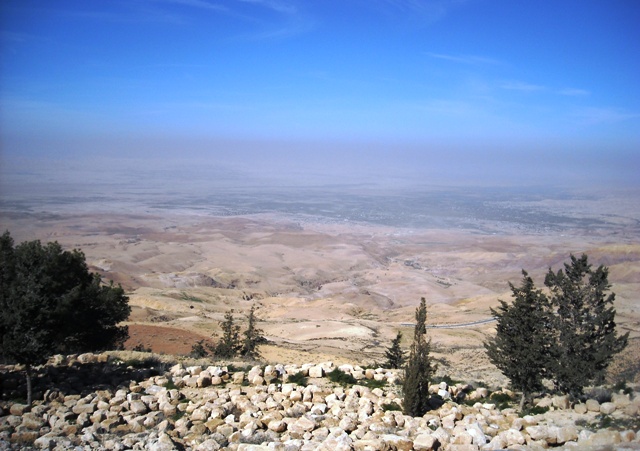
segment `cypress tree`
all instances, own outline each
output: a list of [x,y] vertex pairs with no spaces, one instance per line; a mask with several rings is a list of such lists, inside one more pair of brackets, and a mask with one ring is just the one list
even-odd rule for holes
[[246,331],[244,333],[244,339],[241,352],[243,356],[253,359],[258,359],[260,356],[257,347],[266,340],[262,335],[263,331],[256,327],[255,305],[252,305],[248,317],[248,323]]
[[225,314],[224,319],[220,324],[222,331],[222,335],[214,350],[216,356],[224,358],[231,358],[237,355],[241,348],[240,338],[239,337],[240,327],[235,324],[235,320],[233,314],[235,310],[231,309]]
[[554,273],[550,268],[544,280],[551,293],[551,303],[555,312],[553,323],[556,333],[549,369],[557,390],[576,396],[580,395],[584,387],[592,383],[603,383],[605,373],[614,356],[627,346],[628,334],[618,337],[616,331],[614,302],[615,294],[609,293],[608,268],[601,265],[594,271],[585,254],[579,258],[571,255],[571,262],[564,264],[564,268]]
[[398,331],[396,336],[392,342],[391,346],[386,350],[385,355],[387,360],[384,367],[396,369],[402,368],[404,364],[405,360],[405,354],[401,347],[402,332]]
[[431,361],[430,355],[430,341],[426,336],[426,324],[427,314],[425,297],[423,297],[418,308],[416,310],[416,322],[414,330],[414,337],[409,356],[405,369],[405,377],[403,387],[404,396],[403,407],[404,413],[415,417],[424,415],[429,409],[429,394],[428,390],[431,377],[434,371]]
[[514,388],[522,392],[520,410],[522,410],[526,399],[534,392],[543,389],[542,381],[546,373],[545,367],[548,362],[550,342],[550,314],[549,303],[545,295],[541,291],[536,289],[533,280],[528,276],[527,271],[522,270],[523,278],[520,288],[509,283],[515,301],[510,305],[501,300],[497,310],[491,309],[492,314],[497,319],[496,336],[484,343],[490,361],[510,380]]

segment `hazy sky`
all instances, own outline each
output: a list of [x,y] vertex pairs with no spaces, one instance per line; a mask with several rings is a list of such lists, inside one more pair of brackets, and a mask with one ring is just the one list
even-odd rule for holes
[[[381,162],[380,168],[432,168],[433,174],[450,169],[462,178],[476,171],[495,174],[540,172],[560,162],[584,179],[596,169],[606,180],[640,178],[640,6],[639,0],[93,0],[3,0],[1,4],[1,128],[3,157],[95,156],[172,158],[184,154],[230,162],[240,149],[254,161],[267,162],[275,153],[292,164],[303,162],[330,172],[345,157],[347,168]],[[565,175],[556,169],[548,177],[561,178]]]

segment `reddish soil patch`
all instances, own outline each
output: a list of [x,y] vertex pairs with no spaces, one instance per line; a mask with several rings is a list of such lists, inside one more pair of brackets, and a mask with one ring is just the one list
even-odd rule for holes
[[130,350],[137,346],[141,345],[146,349],[151,349],[152,352],[157,353],[175,355],[186,355],[190,353],[194,344],[198,341],[203,339],[207,342],[207,338],[195,333],[175,328],[168,327],[136,324],[129,324],[129,338],[125,343],[125,349]]

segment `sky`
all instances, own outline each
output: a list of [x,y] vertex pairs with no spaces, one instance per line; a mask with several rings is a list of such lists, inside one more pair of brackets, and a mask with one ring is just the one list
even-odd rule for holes
[[3,0],[0,6],[0,117],[1,159],[5,172],[21,161],[124,159],[166,161],[207,161],[276,174],[358,174],[425,177],[440,181],[465,179],[551,182],[638,183],[640,170],[640,2],[633,0],[60,0]]

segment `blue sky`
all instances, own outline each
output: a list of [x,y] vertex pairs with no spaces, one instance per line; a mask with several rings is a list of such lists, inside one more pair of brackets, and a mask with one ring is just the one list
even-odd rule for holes
[[[263,160],[286,153],[286,160],[338,163],[344,154],[354,154],[358,159],[403,160],[408,168],[435,162],[439,171],[455,167],[459,177],[481,168],[488,173],[543,171],[547,165],[564,164],[587,179],[593,171],[606,172],[606,180],[638,178],[640,141],[640,2],[631,0],[325,0],[3,0],[1,7],[1,115],[2,152],[5,161],[19,155],[39,158],[71,156],[156,157],[169,158],[186,155],[224,159],[243,153]],[[557,170],[550,177],[564,177]]]

